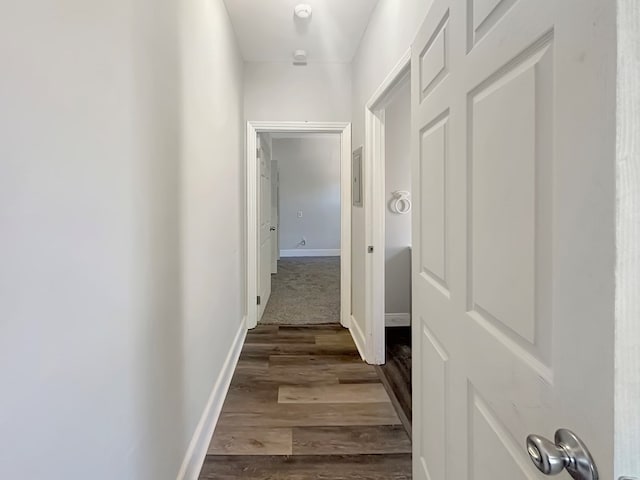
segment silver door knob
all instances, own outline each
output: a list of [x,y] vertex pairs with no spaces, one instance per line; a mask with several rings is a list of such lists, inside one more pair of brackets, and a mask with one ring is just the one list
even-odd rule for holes
[[270,227],[270,231],[275,231],[276,229],[276,227],[272,227],[274,226]]
[[598,480],[598,474],[596,466],[590,453],[582,441],[572,432],[566,429],[558,429],[555,434],[555,443],[543,437],[536,435],[528,435],[527,440],[527,451],[534,465],[543,473],[547,475],[555,475],[566,469],[574,480]]

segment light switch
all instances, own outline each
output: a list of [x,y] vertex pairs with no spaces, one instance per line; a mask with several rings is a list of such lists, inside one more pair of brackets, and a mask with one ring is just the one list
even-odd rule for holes
[[297,213],[297,217],[300,218],[304,217],[303,216],[303,214],[302,210],[299,210]]

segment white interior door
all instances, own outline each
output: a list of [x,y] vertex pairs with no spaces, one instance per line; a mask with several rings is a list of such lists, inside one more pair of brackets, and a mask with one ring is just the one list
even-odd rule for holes
[[272,226],[271,231],[272,232],[271,239],[272,246],[271,265],[271,273],[277,274],[277,270],[279,255],[279,177],[278,164],[277,160],[272,160],[271,163],[271,222]]
[[258,255],[259,275],[258,290],[259,294],[258,317],[259,321],[262,317],[263,313],[271,293],[272,246],[271,215],[271,190],[272,186],[271,181],[271,153],[269,148],[264,144],[267,142],[260,142],[259,153],[259,174],[260,176],[258,197],[259,199],[259,244]]
[[508,480],[545,478],[529,461],[524,438],[532,432],[551,438],[560,426],[574,430],[591,449],[603,478],[613,478],[613,396],[614,178],[613,173],[615,92],[611,72],[615,65],[613,5],[592,0],[435,0],[412,48],[413,226],[413,280],[414,480]]

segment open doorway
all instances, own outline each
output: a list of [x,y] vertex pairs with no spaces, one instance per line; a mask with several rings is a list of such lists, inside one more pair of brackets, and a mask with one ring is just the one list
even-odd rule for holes
[[365,157],[371,173],[367,178],[367,188],[371,199],[367,217],[367,230],[371,233],[372,253],[369,257],[369,268],[371,273],[367,290],[368,328],[371,333],[371,341],[369,347],[369,361],[379,365],[378,369],[386,388],[407,431],[411,432],[412,406],[412,337],[411,333],[412,291],[411,279],[412,257],[412,211],[411,112],[410,55],[408,51],[366,104],[367,152]]
[[271,293],[263,296],[258,323],[264,325],[287,325],[294,326],[332,324],[340,324],[340,218],[341,214],[340,181],[340,134],[332,133],[263,132],[258,134],[261,171],[259,199],[262,232],[268,233],[260,247],[261,265],[266,279],[260,274],[260,290],[266,292],[269,283]]
[[398,413],[409,432],[412,417],[411,362],[411,240],[412,232],[411,209],[411,185],[410,130],[411,120],[410,83],[407,76],[392,92],[385,107],[384,138],[385,221],[384,276],[385,363],[380,366],[382,377],[397,403]]
[[[351,206],[351,132],[349,123],[275,122],[248,122],[247,135],[247,326],[252,329],[267,314],[266,323],[303,324],[338,323],[348,328],[351,311],[351,242],[350,238]],[[274,319],[270,312],[269,301],[271,296],[272,306],[286,307],[285,318]]]

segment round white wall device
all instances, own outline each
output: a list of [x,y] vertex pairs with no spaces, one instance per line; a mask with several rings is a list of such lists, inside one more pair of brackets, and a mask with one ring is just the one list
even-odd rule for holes
[[294,12],[297,17],[302,19],[306,19],[310,17],[312,13],[312,9],[310,5],[306,4],[299,4],[294,8]]
[[306,63],[307,59],[307,54],[305,50],[299,49],[300,50],[295,50],[293,54],[294,63],[298,63],[301,64]]

